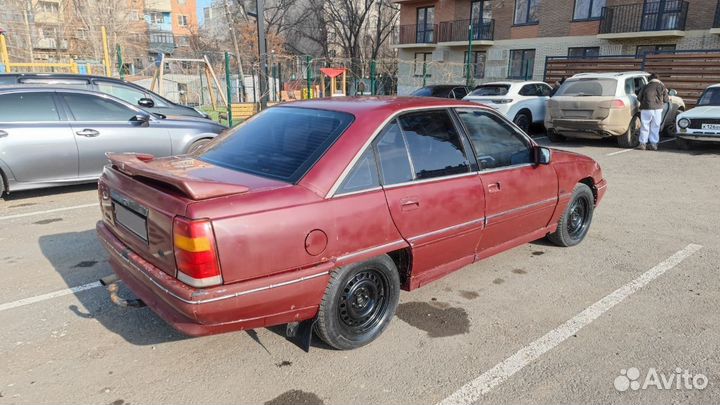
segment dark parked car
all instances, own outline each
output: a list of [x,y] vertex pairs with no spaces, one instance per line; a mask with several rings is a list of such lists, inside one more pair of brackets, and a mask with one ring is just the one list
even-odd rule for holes
[[207,118],[208,115],[193,108],[177,104],[145,88],[131,82],[110,77],[72,74],[45,73],[11,73],[9,74],[0,74],[0,85],[22,85],[26,84],[37,85],[48,85],[56,87],[61,87],[95,91],[111,95],[150,112],[166,115],[178,115]]
[[[98,185],[103,220],[97,224],[98,235],[108,251],[112,269],[138,297],[173,327],[192,336],[294,323],[288,330],[295,330],[299,321],[317,319],[316,330],[324,341],[337,349],[352,349],[366,344],[378,337],[393,319],[401,289],[414,290],[476,261],[546,236],[561,247],[580,244],[589,230],[594,208],[606,192],[606,181],[596,161],[579,154],[541,147],[495,110],[474,103],[427,98],[352,98],[297,102],[269,108],[238,127],[228,131],[196,153],[180,157],[155,159],[149,156],[112,155]],[[105,279],[112,295],[117,288],[113,279]]]
[[430,97],[447,98],[461,100],[470,92],[469,88],[463,85],[430,85],[428,86],[422,87],[412,92],[409,96],[422,97]]
[[137,152],[163,156],[182,154],[199,148],[226,128],[213,121],[197,117],[155,115],[109,95],[90,91],[47,87],[20,86],[0,88],[0,196],[5,192],[93,181],[98,178],[107,161],[106,152]]

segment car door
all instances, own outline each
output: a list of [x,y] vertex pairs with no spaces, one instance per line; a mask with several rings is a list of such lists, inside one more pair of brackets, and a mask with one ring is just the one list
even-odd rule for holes
[[491,111],[476,109],[457,109],[457,114],[467,133],[480,166],[480,177],[485,189],[485,203],[486,227],[479,242],[478,249],[480,256],[494,248],[500,248],[504,245],[520,239],[547,226],[555,209],[558,195],[558,181],[554,168],[549,165],[535,165],[533,145],[529,138],[516,130],[504,119]]
[[17,182],[40,182],[78,179],[78,151],[71,127],[65,118],[64,112],[59,109],[56,103],[54,92],[40,90],[32,92],[19,91],[0,95],[0,158],[10,170],[6,175],[13,177]]
[[474,165],[465,153],[466,145],[448,110],[441,109],[406,113],[389,123],[375,144],[381,173],[382,184],[393,221],[403,238],[409,242],[413,251],[413,278],[420,281],[414,285],[418,286],[445,273],[451,263],[466,260],[468,264],[474,257],[474,247],[484,224],[484,192],[478,176],[473,169]]
[[80,178],[93,178],[99,175],[107,161],[105,154],[109,152],[128,152],[147,153],[157,156],[166,156],[171,154],[171,145],[169,131],[151,119],[147,124],[135,119],[137,114],[147,115],[147,113],[138,110],[111,98],[87,93],[67,93],[59,93],[59,97],[67,107],[70,114],[71,126],[77,142]]

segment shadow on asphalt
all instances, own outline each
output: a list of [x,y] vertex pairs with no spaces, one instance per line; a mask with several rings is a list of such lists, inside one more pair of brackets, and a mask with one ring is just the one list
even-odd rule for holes
[[4,196],[3,199],[8,202],[32,198],[36,198],[60,195],[93,190],[97,190],[97,182],[68,186],[56,187],[32,190],[12,192]]
[[[148,308],[123,308],[112,304],[107,293],[103,287],[100,287],[74,293],[81,305],[69,305],[67,310],[79,317],[90,321],[94,319],[108,330],[120,336],[133,345],[151,345],[182,340],[188,338],[173,329]],[[69,288],[93,282],[112,273],[105,251],[98,240],[94,229],[81,232],[72,232],[43,236],[39,237],[39,244],[42,252]],[[124,298],[135,297],[122,282],[119,295]]]

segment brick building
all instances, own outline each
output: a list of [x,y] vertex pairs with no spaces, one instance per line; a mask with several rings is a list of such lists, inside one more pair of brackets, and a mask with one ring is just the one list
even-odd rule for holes
[[399,54],[398,92],[403,95],[425,83],[464,83],[469,34],[472,28],[471,75],[475,83],[507,78],[526,79],[543,79],[546,56],[590,57],[617,55],[639,55],[653,51],[720,49],[720,1],[714,0],[543,0],[394,0],[401,6],[400,25],[394,46]]

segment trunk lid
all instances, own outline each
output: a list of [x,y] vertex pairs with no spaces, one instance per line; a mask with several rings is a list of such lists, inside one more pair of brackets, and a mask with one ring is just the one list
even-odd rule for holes
[[177,276],[173,242],[173,221],[176,216],[186,216],[190,205],[205,200],[287,186],[285,183],[219,167],[187,156],[183,156],[155,159],[152,155],[134,154],[108,154],[111,165],[106,168],[99,182],[99,191],[104,222],[119,239],[133,251],[169,275]]

